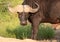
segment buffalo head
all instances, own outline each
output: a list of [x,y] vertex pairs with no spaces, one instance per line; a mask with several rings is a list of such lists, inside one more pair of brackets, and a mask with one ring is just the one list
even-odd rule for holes
[[8,6],[9,11],[13,13],[18,13],[18,16],[20,20],[20,22],[22,25],[26,25],[27,24],[27,20],[29,16],[29,13],[34,13],[38,11],[39,10],[39,6],[35,1],[35,3],[37,7],[38,8],[33,8],[28,5],[17,5],[16,7],[12,7]]

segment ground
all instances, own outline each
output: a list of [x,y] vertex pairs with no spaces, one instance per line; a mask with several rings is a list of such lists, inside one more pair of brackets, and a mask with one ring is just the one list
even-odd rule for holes
[[[22,40],[13,38],[8,38],[0,37],[0,42],[50,42],[50,40],[38,40],[40,41],[30,39],[26,39]],[[58,42],[55,40],[51,41],[54,42]]]

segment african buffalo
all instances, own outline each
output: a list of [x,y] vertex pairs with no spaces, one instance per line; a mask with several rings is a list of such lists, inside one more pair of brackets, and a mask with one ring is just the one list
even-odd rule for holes
[[23,0],[25,1],[21,4],[23,5],[16,5],[18,6],[11,8],[12,7],[8,7],[10,11],[14,13],[14,12],[19,14],[18,15],[18,16],[20,20],[21,24],[22,25],[26,25],[27,24],[27,20],[31,23],[32,27],[32,34],[31,38],[34,39],[36,39],[37,34],[40,22],[41,23],[48,22],[49,23],[56,24],[54,23],[59,23],[60,21],[60,0]]

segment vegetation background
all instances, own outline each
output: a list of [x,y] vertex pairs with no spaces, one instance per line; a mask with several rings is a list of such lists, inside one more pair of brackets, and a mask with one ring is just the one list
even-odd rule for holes
[[[17,14],[10,13],[8,10],[8,6],[7,8],[8,3],[12,3],[11,4],[13,7],[17,5],[22,3],[24,1],[22,0],[0,0],[0,36],[7,37],[11,37],[21,39],[26,38],[30,38],[31,34],[31,25],[29,24],[26,26],[22,26],[21,27],[20,22],[18,18]],[[44,26],[46,25],[42,24],[41,23],[40,28],[38,34],[39,38],[38,36],[39,40],[40,38],[44,39],[43,38],[48,38],[53,37],[54,33],[54,30],[50,29],[52,28],[50,24],[47,28],[46,26],[47,29],[43,29],[46,28]],[[46,34],[46,35],[43,34],[47,33]],[[41,28],[42,28],[42,29],[41,30]],[[45,31],[44,32],[44,30],[45,30]],[[49,31],[49,32],[48,33],[48,31]],[[50,34],[50,35],[49,36],[49,34]],[[41,36],[40,37],[40,35],[41,35]],[[43,36],[42,37],[42,35],[43,35]],[[46,37],[46,36],[47,36],[48,37]]]
[[7,8],[8,3],[11,3],[12,6],[17,6],[15,5],[20,4],[24,1],[22,0],[0,0],[0,36],[9,36],[7,34],[9,33],[6,32],[7,28],[13,29],[17,27],[19,24],[20,26],[19,21],[17,14],[10,13],[8,10],[8,6]]

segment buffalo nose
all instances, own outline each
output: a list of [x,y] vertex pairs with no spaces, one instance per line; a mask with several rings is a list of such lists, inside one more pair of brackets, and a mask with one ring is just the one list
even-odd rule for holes
[[27,22],[23,21],[22,23],[21,21],[21,25],[27,25]]

